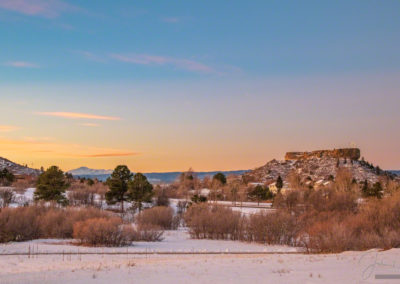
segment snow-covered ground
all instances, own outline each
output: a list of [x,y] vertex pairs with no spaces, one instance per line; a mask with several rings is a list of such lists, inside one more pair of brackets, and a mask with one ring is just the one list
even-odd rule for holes
[[[261,212],[273,212],[272,205],[271,203],[267,203],[247,202],[238,202],[234,203],[230,201],[209,201],[208,203],[212,205],[217,205],[230,207],[233,211],[237,211],[242,213],[246,215],[249,215]],[[188,202],[187,200],[183,199],[170,199],[170,205],[174,210],[176,213],[178,209],[178,202]]]
[[28,188],[22,193],[15,193],[14,198],[14,202],[9,205],[9,207],[13,207],[14,208],[18,207],[23,206],[26,204],[29,204],[33,202],[34,196],[35,188]]
[[[213,204],[230,207],[232,210],[240,212],[246,215],[249,215],[257,213],[266,211],[273,212],[272,205],[271,203],[244,202],[238,202],[234,203],[230,201],[209,201],[209,204]],[[28,188],[22,193],[15,193],[13,202],[8,206],[13,208],[20,207],[29,204],[33,203],[35,188]],[[120,204],[109,205],[103,200],[101,200],[99,195],[95,193],[95,202],[104,209],[113,210],[120,210]],[[178,202],[188,201],[184,199],[170,199],[170,205],[177,213]],[[128,202],[124,202],[124,208],[128,209],[133,205]],[[143,205],[146,209],[146,207],[151,207],[151,204],[144,203]],[[66,195],[69,194],[67,190]]]
[[319,255],[294,254],[271,255],[145,255],[75,255],[69,256],[53,255],[29,257],[23,256],[0,256],[0,283],[156,283],[257,283],[399,283],[399,279],[395,280],[375,280],[376,275],[383,275],[384,277],[400,275],[400,249],[393,249],[388,251],[380,252],[373,250],[365,252],[347,252],[339,254]]
[[4,244],[0,244],[0,254],[11,253],[28,253],[29,251],[45,253],[50,252],[69,253],[73,252],[77,253],[92,252],[130,252],[183,252],[297,252],[297,248],[286,246],[267,246],[260,244],[234,241],[214,240],[199,240],[191,239],[186,229],[182,229],[175,231],[166,231],[164,234],[164,240],[160,242],[134,242],[132,246],[117,248],[102,248],[88,247],[72,245],[73,240],[65,240],[43,239],[24,242],[15,242]]

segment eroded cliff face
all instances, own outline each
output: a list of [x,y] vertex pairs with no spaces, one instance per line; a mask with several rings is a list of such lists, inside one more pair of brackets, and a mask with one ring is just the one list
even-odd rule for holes
[[342,148],[344,149],[324,150],[320,150],[309,152],[287,152],[285,156],[285,160],[299,160],[313,158],[344,158],[352,160],[358,160],[360,157],[360,149],[356,148]]

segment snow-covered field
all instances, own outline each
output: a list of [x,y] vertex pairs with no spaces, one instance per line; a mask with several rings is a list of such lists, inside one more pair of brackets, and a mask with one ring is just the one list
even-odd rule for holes
[[156,283],[299,283],[399,283],[399,280],[376,280],[375,275],[400,275],[400,249],[393,249],[388,251],[348,252],[339,254],[321,255],[290,254],[274,255],[147,255],[76,255],[70,256],[54,255],[29,257],[25,256],[0,256],[0,283]]
[[24,253],[33,252],[46,253],[51,252],[65,253],[106,252],[119,252],[128,253],[139,252],[146,252],[150,253],[157,252],[222,252],[226,253],[231,252],[297,252],[297,248],[286,246],[267,246],[260,244],[235,241],[215,240],[199,240],[191,239],[186,229],[181,229],[176,231],[166,231],[164,234],[164,240],[160,242],[134,242],[132,246],[117,248],[101,248],[72,245],[73,240],[66,240],[44,239],[36,240],[25,242],[15,242],[4,244],[0,244],[0,254],[11,253]]
[[[135,242],[131,246],[118,248],[88,247],[74,245],[72,240],[60,240],[48,239],[0,244],[0,283],[133,283],[179,283],[400,283],[400,249],[393,249],[386,251],[371,250],[364,252],[347,252],[339,254],[323,254],[313,255],[303,254],[301,249],[287,246],[268,246],[260,244],[234,241],[206,240],[191,240],[186,228],[181,228],[176,231],[166,231],[162,242]],[[247,215],[262,210],[272,210],[267,203],[256,209],[254,202],[240,207],[231,207]],[[25,193],[16,195],[16,201],[11,207],[21,206],[32,200],[34,189],[28,189]],[[176,212],[178,200],[171,200],[171,206]],[[377,275],[384,278],[390,277],[398,279],[374,279]],[[217,202],[222,206],[231,206],[231,203]]]
[[[0,244],[0,283],[166,283],[330,283],[398,283],[399,279],[395,280],[375,280],[375,274],[400,274],[400,249],[379,252],[375,250],[364,252],[347,252],[339,254],[328,254],[309,255],[295,252],[299,252],[296,248],[283,246],[270,246],[232,241],[204,240],[191,240],[185,230],[167,231],[163,242],[135,242],[131,247],[115,248],[99,248],[76,246],[70,244],[71,240],[37,240],[28,242]],[[203,254],[176,255],[152,254],[152,252],[199,252]],[[4,255],[8,253],[26,253],[29,251],[33,253],[60,253],[49,255]],[[149,252],[145,255],[107,254],[111,252]],[[204,254],[205,252],[221,252],[224,254]],[[84,255],[85,252],[97,252],[100,254]],[[241,252],[246,253],[251,252],[257,254],[232,254]],[[281,254],[265,254],[270,252]]]

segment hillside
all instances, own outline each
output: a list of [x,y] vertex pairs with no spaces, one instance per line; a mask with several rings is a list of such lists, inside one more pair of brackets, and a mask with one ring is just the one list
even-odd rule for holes
[[11,172],[16,175],[36,175],[40,174],[40,171],[39,170],[30,168],[13,162],[7,159],[0,157],[0,170],[1,170],[5,168],[9,170]]
[[335,177],[339,168],[344,168],[349,170],[357,181],[362,181],[367,180],[371,183],[377,182],[382,175],[390,175],[396,177],[391,173],[383,171],[360,159],[360,150],[356,148],[346,149],[323,150],[308,152],[287,152],[283,161],[273,160],[264,165],[246,173],[244,176],[252,180],[260,182],[274,182],[280,175],[284,181],[290,173],[293,172],[297,173],[302,181],[311,179],[313,181],[329,180],[331,176]]

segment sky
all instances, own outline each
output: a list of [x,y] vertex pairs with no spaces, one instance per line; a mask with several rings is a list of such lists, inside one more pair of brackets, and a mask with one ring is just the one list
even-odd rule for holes
[[217,1],[134,1],[0,0],[0,156],[35,168],[59,165],[64,171],[82,166],[111,169],[120,164],[127,164],[132,171],[153,172],[186,170],[190,167],[198,171],[252,169],[274,158],[283,159],[285,152],[351,147],[359,147],[364,158],[385,169],[400,169],[400,0],[295,1]]

